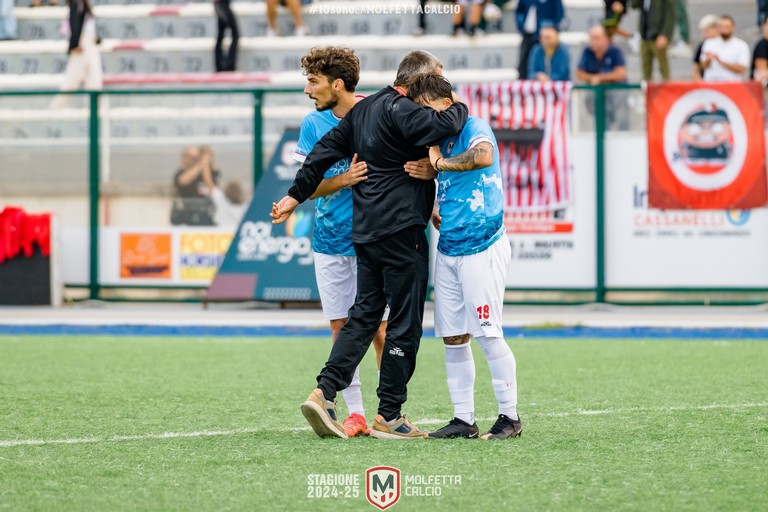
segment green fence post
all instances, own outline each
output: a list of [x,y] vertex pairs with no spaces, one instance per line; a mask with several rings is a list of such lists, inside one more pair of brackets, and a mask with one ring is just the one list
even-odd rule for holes
[[605,86],[599,85],[593,89],[595,95],[596,159],[596,209],[597,213],[596,224],[596,277],[595,302],[600,303],[605,303],[605,258],[604,209],[605,205],[604,190],[604,140],[606,129]]
[[99,92],[89,91],[90,109],[89,136],[89,194],[90,254],[89,295],[90,300],[98,300],[100,295],[99,274],[99,210],[100,188],[99,133],[99,110],[98,106]]
[[256,89],[253,93],[253,107],[254,111],[253,116],[253,189],[255,189],[263,173],[263,114],[262,110],[263,106],[263,91]]

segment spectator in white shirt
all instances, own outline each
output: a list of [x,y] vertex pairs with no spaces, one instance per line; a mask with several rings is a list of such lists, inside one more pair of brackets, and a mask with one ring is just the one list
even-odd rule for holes
[[737,82],[745,80],[746,74],[750,67],[751,52],[748,44],[744,41],[733,36],[734,28],[734,19],[727,14],[720,17],[719,28],[721,37],[706,40],[702,46],[701,65],[704,81],[711,82]]
[[201,147],[201,154],[206,155],[210,155],[206,160],[207,164],[203,164],[202,175],[203,180],[209,191],[209,195],[214,207],[214,214],[213,216],[214,224],[221,227],[236,228],[240,223],[246,211],[249,204],[246,200],[242,185],[237,181],[230,181],[223,188],[219,188],[215,182],[212,167],[212,150],[207,146]]

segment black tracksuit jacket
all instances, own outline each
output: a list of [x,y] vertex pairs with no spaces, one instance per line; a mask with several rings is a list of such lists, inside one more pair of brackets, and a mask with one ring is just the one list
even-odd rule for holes
[[434,180],[422,180],[411,178],[404,170],[404,163],[418,160],[428,155],[427,146],[436,145],[451,136],[460,132],[467,120],[468,112],[466,105],[457,102],[442,112],[417,105],[391,87],[386,88],[358,102],[344,118],[315,145],[298,172],[288,195],[302,203],[313,194],[322,180],[326,170],[339,160],[358,154],[358,161],[366,161],[368,168],[367,179],[353,187],[353,243],[360,244],[375,242],[390,234],[415,225],[426,226],[431,216],[435,194]]

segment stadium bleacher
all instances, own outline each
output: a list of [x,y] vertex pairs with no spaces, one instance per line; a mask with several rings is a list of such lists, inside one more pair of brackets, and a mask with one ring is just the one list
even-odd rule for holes
[[[359,0],[355,1],[333,1],[333,7],[347,14],[329,13],[317,8],[330,2],[304,6],[304,17],[312,36],[304,38],[284,37],[266,37],[266,8],[263,2],[240,1],[232,4],[240,25],[242,49],[237,69],[251,73],[274,73],[297,70],[300,57],[309,47],[320,44],[341,43],[355,48],[360,53],[363,71],[392,71],[400,57],[411,48],[422,48],[432,51],[446,62],[446,70],[467,69],[482,71],[492,69],[513,69],[517,67],[519,39],[514,18],[515,0],[505,3],[501,22],[491,24],[488,35],[474,39],[448,37],[451,27],[451,15],[428,15],[428,36],[417,38],[411,35],[416,27],[417,15],[396,14],[415,7],[415,0],[394,0],[384,3]],[[102,46],[105,74],[149,74],[210,73],[213,69],[212,52],[215,34],[215,16],[210,2],[122,1],[96,1],[97,28],[104,41]],[[0,87],[12,87],[16,81],[26,87],[25,75],[61,74],[66,64],[65,42],[60,32],[61,21],[66,17],[67,7],[28,8],[28,0],[20,0],[16,9],[20,40],[0,43]],[[565,0],[566,17],[562,25],[564,42],[570,46],[572,68],[576,66],[589,27],[601,20],[603,4],[602,0]],[[754,3],[748,0],[728,1],[727,10],[734,15],[739,35],[751,42],[757,37]],[[722,11],[722,6],[710,0],[691,0],[689,7],[692,29],[696,38],[695,23],[703,14]],[[691,70],[688,57],[673,57],[671,65],[674,78],[687,79]],[[278,25],[283,33],[291,33],[293,23],[286,10],[280,10]],[[640,75],[639,60],[635,55],[628,58],[630,81],[637,81]],[[631,11],[622,25],[631,30],[636,26],[636,14]],[[55,80],[31,80],[34,85],[56,87]],[[381,5],[387,5],[389,10],[376,15],[367,14]],[[619,44],[628,52],[625,42]],[[484,73],[476,73],[481,80]]]
[[[429,49],[445,62],[446,75],[455,83],[515,79],[520,39],[514,20],[515,0],[505,4],[501,21],[491,26],[488,34],[474,38],[449,36],[451,24],[450,15],[429,15],[427,36],[413,36],[418,16],[393,13],[396,6],[414,8],[417,0],[393,0],[387,3],[392,13],[365,14],[365,10],[383,3],[366,0],[332,1],[336,8],[352,14],[309,13],[314,5],[304,6],[304,17],[312,35],[305,37],[266,37],[266,8],[262,1],[234,1],[241,31],[238,73],[213,73],[214,15],[211,3],[158,0],[99,0],[94,2],[99,31],[103,38],[102,49],[106,89],[187,87],[202,88],[246,88],[259,85],[301,87],[305,84],[298,65],[301,57],[312,45],[343,44],[353,47],[362,60],[361,88],[376,88],[391,82],[398,60],[412,48]],[[113,158],[112,175],[117,182],[150,191],[168,185],[166,168],[161,176],[156,173],[158,159],[168,168],[175,165],[179,147],[188,143],[207,143],[227,148],[228,163],[251,161],[250,144],[252,137],[252,97],[247,94],[222,94],[214,96],[109,97],[110,108],[102,111],[103,131],[113,154],[134,154],[128,163]],[[20,40],[0,42],[0,89],[58,89],[66,62],[66,41],[58,29],[67,12],[67,7],[28,8],[29,0],[16,0]],[[49,151],[65,154],[80,151],[88,137],[88,112],[81,98],[72,101],[72,108],[50,111],[50,97],[0,97],[0,141],[6,145],[46,145]],[[570,48],[572,69],[577,65],[590,26],[601,20],[603,0],[565,0],[566,13],[561,38]],[[295,95],[271,95],[264,108],[264,143],[269,149],[286,127],[296,125],[312,106],[305,98]],[[739,36],[751,42],[757,37],[753,0],[729,0],[727,10],[735,17]],[[19,178],[10,180],[18,190],[6,192],[26,193],[33,181],[26,173],[25,154],[5,153],[6,168],[18,170]],[[688,0],[694,37],[696,21],[705,13],[721,11],[725,6],[709,0]],[[40,167],[33,171],[43,177],[56,173],[82,173],[80,164],[66,159],[56,169]],[[691,65],[688,57],[673,57],[670,65],[675,79],[688,79]],[[619,43],[628,56],[630,82],[640,78],[639,57],[630,54],[625,42]],[[280,9],[279,23],[282,33],[290,33],[293,24],[286,10]],[[636,14],[630,13],[622,25],[631,30],[636,26]],[[136,149],[154,147],[152,156],[141,156]]]

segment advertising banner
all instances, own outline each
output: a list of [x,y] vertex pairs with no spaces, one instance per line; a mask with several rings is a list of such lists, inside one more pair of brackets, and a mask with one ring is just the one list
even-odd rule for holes
[[646,144],[644,137],[637,135],[613,136],[606,140],[605,204],[606,284],[607,288],[755,288],[768,287],[768,209],[743,210],[659,210],[648,203]]
[[595,259],[595,162],[593,138],[585,137],[572,146],[569,113],[572,83],[563,82],[543,83],[530,81],[517,81],[465,85],[458,88],[458,95],[468,104],[471,115],[484,119],[492,126],[498,144],[505,197],[505,223],[512,246],[512,263],[506,283],[507,288],[592,288],[596,284]]
[[299,134],[299,129],[286,129],[255,191],[254,196],[207,294],[208,300],[251,300],[300,301],[319,300],[313,265],[312,237],[314,214],[314,205],[312,201],[308,201],[299,206],[289,220],[282,224],[273,225],[269,216],[271,206],[286,194],[300,166],[293,158]]
[[212,281],[229,247],[233,237],[233,233],[180,233],[179,277],[182,281],[197,280]]
[[650,206],[665,209],[747,209],[764,206],[768,200],[766,174],[763,109],[765,104],[760,82],[745,83],[728,83],[700,84],[686,83],[648,84],[647,93],[648,158],[649,164],[648,194]]
[[172,238],[170,233],[120,233],[120,278],[127,279],[141,278],[172,279]]

